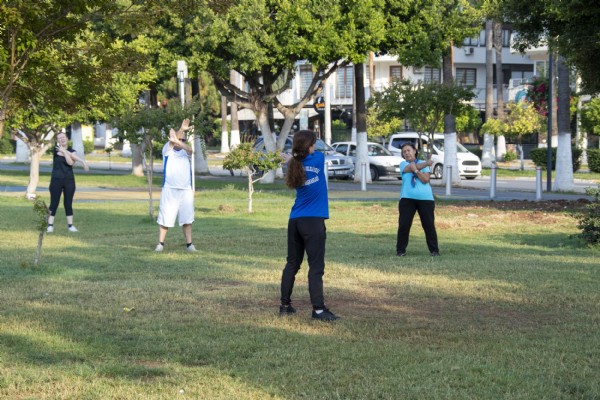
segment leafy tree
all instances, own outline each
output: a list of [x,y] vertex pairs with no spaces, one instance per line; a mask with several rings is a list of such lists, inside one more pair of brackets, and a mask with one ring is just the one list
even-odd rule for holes
[[472,134],[478,131],[482,123],[481,117],[479,111],[469,104],[468,106],[464,107],[462,112],[456,116],[456,130],[457,134],[462,135]]
[[582,117],[581,121],[583,129],[588,133],[600,135],[600,98],[594,98],[585,104],[582,111]]
[[266,152],[268,153],[254,151],[252,143],[242,143],[227,155],[223,163],[223,168],[231,170],[240,169],[247,175],[248,181],[248,212],[252,214],[252,210],[254,187],[254,183],[264,178],[265,174],[260,172],[274,169],[281,165],[282,159],[278,152]]
[[[221,94],[242,107],[251,109],[256,115],[258,125],[265,139],[265,146],[270,152],[282,148],[296,116],[300,111],[321,89],[322,84],[337,68],[348,64],[351,59],[364,58],[368,50],[382,38],[385,24],[382,15],[383,4],[382,0],[316,2],[309,0],[288,1],[262,0],[243,0],[233,3],[223,4],[200,0],[193,23],[187,29],[187,41],[195,55],[191,61],[200,69],[210,71]],[[277,96],[289,88],[299,62],[309,62],[313,67],[313,78],[307,90],[298,102],[288,106],[282,105]],[[272,136],[268,116],[270,106],[276,107],[285,117],[277,143]],[[245,87],[237,89],[229,80],[230,70],[236,70],[244,79]],[[268,174],[264,182],[272,181],[274,175]]]
[[548,37],[556,41],[552,48],[566,58],[567,63],[575,67],[582,80],[583,91],[589,93],[600,93],[600,59],[596,56],[600,51],[600,41],[594,39],[598,30],[597,24],[600,19],[600,4],[596,2],[587,2],[576,0],[532,0],[528,1],[514,0],[503,0],[504,10],[513,27],[520,34],[516,38],[516,46],[519,50],[523,51],[529,47],[548,42]]
[[[138,106],[129,113],[125,113],[115,121],[115,125],[119,128],[120,134],[123,138],[133,143],[140,145],[146,161],[146,175],[148,184],[149,204],[149,216],[154,217],[153,196],[152,184],[153,182],[154,160],[153,144],[156,140],[161,143],[165,143],[170,129],[178,129],[184,119],[194,117],[199,129],[199,134],[202,134],[202,127],[206,126],[203,122],[206,116],[199,112],[200,106],[196,101],[183,108],[177,100],[172,100],[163,108],[151,108],[142,106]],[[196,149],[196,151],[202,151],[202,149]]]
[[34,266],[37,266],[41,256],[41,252],[43,241],[44,235],[47,229],[48,225],[48,219],[49,211],[47,206],[44,200],[40,197],[36,197],[34,200],[33,209],[35,214],[36,228],[38,232],[38,240],[34,262]]
[[383,120],[390,120],[394,118],[407,118],[415,131],[429,137],[429,142],[433,143],[433,134],[440,131],[445,115],[454,113],[459,114],[468,106],[464,103],[475,97],[471,89],[457,85],[447,85],[436,82],[413,84],[407,81],[401,81],[393,84],[381,92],[375,94],[373,98],[373,105],[379,112]]

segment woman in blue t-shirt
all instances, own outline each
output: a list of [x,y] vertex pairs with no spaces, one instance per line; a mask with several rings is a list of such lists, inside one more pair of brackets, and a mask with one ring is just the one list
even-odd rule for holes
[[434,216],[435,204],[432,190],[429,183],[430,179],[430,172],[429,168],[432,164],[432,160],[420,162],[416,159],[417,150],[413,143],[407,142],[401,146],[402,155],[405,160],[400,165],[400,169],[402,176],[401,196],[399,203],[399,224],[398,228],[396,250],[398,256],[405,256],[409,239],[409,235],[415,213],[418,212],[425,233],[427,245],[432,256],[439,256],[438,240],[434,222]]
[[300,268],[305,252],[308,258],[309,269],[308,274],[308,286],[311,302],[313,307],[312,318],[317,320],[332,321],[338,318],[324,305],[323,284],[323,278],[325,263],[325,250],[326,234],[325,219],[329,218],[327,185],[324,166],[324,155],[320,152],[315,152],[316,134],[312,131],[304,130],[296,133],[293,138],[292,155],[282,155],[288,163],[288,170],[286,176],[286,186],[296,189],[296,199],[291,211],[288,224],[288,249],[287,262],[282,272],[280,316],[296,313],[295,309],[291,304],[291,296],[293,289],[296,275]]

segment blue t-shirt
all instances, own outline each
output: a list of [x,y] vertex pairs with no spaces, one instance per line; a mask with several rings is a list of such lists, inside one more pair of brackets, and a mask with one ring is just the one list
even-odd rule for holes
[[[408,198],[418,200],[434,200],[433,193],[431,187],[428,183],[424,183],[417,179],[414,188],[412,184],[413,172],[403,172],[407,165],[410,163],[404,160],[400,165],[400,169],[402,177],[402,182],[400,198]],[[426,167],[421,170],[421,172],[430,172],[429,168]],[[418,159],[416,163],[420,162]]]
[[290,219],[305,217],[319,217],[329,219],[328,197],[328,193],[324,169],[324,154],[316,150],[313,154],[309,154],[302,162],[305,170],[306,180],[303,186],[296,188],[296,199],[290,214]]

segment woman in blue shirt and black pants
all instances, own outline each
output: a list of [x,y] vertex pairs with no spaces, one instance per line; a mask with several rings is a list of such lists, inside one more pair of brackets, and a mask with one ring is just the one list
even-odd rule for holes
[[420,162],[416,159],[417,151],[413,143],[407,142],[401,146],[402,155],[405,160],[400,165],[400,169],[402,176],[401,198],[399,204],[399,224],[397,238],[396,250],[398,256],[405,256],[409,239],[409,235],[415,213],[418,212],[425,235],[428,248],[430,252],[431,256],[440,256],[434,216],[435,204],[432,190],[429,183],[430,179],[430,172],[429,168],[432,164],[431,160]]
[[312,131],[303,130],[296,133],[293,138],[292,155],[283,155],[288,162],[288,170],[286,176],[286,185],[290,188],[296,188],[296,199],[291,211],[288,224],[288,249],[287,262],[282,274],[280,315],[292,314],[296,312],[295,308],[290,303],[296,275],[300,268],[305,252],[308,258],[309,269],[308,274],[308,286],[311,302],[313,307],[312,318],[317,320],[332,321],[338,318],[324,305],[323,284],[323,279],[325,263],[325,250],[326,234],[325,219],[329,219],[327,182],[326,182],[323,153],[315,152],[316,134]]

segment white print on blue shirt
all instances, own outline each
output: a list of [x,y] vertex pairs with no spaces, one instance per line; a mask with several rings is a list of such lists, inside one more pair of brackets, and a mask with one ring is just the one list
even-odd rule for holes
[[304,185],[306,186],[310,185],[319,181],[319,177],[318,176],[314,176],[316,177],[309,179],[305,181]]
[[319,174],[320,170],[319,168],[311,166],[305,166],[305,171],[308,172],[314,172],[315,174]]

